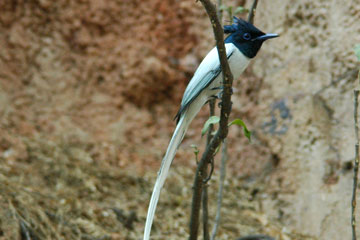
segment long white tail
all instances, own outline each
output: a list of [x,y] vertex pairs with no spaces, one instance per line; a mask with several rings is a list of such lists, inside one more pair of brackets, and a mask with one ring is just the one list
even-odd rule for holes
[[168,147],[165,155],[162,161],[161,165],[152,194],[148,210],[145,227],[143,240],[149,240],[152,225],[157,204],[159,199],[161,188],[163,187],[164,183],[169,171],[170,166],[175,156],[177,150],[185,134],[189,124],[191,121],[184,113],[184,116],[180,118]]

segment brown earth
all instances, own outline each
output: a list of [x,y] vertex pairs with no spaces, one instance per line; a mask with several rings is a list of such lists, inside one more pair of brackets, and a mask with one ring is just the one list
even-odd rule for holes
[[[211,27],[201,4],[191,1],[85,0],[81,1],[17,0],[1,0],[0,6],[0,239],[141,239],[147,206],[159,164],[175,125],[173,119],[187,83],[206,52],[214,45]],[[352,106],[352,90],[355,84],[357,62],[352,50],[360,35],[360,26],[355,20],[360,16],[359,1],[326,1],[260,2],[255,22],[261,29],[281,33],[282,37],[266,44],[241,79],[235,83],[232,116],[243,119],[254,134],[251,144],[243,137],[242,130],[235,127],[230,131],[228,177],[219,239],[232,239],[249,234],[263,233],[281,239],[350,239],[349,208],[351,185],[351,172],[343,167],[353,157]],[[162,194],[153,233],[155,239],[183,239],[187,237],[192,175],[195,165],[192,143],[203,147],[200,130],[209,113],[206,106],[192,124],[174,162],[171,174]],[[217,170],[209,187],[212,202],[210,215],[214,216],[218,174]],[[233,1],[233,5],[250,5],[250,1]]]

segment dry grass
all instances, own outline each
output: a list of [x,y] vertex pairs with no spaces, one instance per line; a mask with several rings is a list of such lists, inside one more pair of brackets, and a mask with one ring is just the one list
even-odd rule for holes
[[[2,154],[0,172],[0,239],[141,239],[143,227],[148,202],[155,176],[155,171],[144,176],[137,176],[133,171],[94,162],[86,153],[87,144],[78,144],[74,146],[42,140],[42,138],[22,139],[25,144],[27,153],[25,158],[11,159],[7,154]],[[251,194],[256,189],[261,188],[261,183],[247,183],[238,179],[231,179],[226,182],[222,224],[219,233],[219,239],[235,239],[240,236],[262,233],[277,237],[277,239],[313,239],[291,233],[285,231],[278,222],[268,219],[261,211],[261,205],[258,197]],[[155,222],[153,234],[153,239],[185,239],[187,235],[188,216],[191,196],[192,169],[177,166],[171,173],[162,195]],[[217,175],[210,181],[210,205],[215,206],[216,187]],[[214,208],[210,207],[210,216],[214,216]]]
[[32,141],[28,139],[26,143],[28,158],[17,161],[7,161],[3,157],[0,173],[0,190],[1,194],[0,209],[0,232],[5,239],[134,239],[140,233],[133,230],[140,227],[141,223],[134,214],[143,213],[137,207],[140,202],[145,202],[148,191],[143,190],[151,188],[142,178],[132,176],[122,170],[108,167],[103,167],[94,162],[89,161],[81,147],[71,147],[64,145],[57,145],[37,139]]

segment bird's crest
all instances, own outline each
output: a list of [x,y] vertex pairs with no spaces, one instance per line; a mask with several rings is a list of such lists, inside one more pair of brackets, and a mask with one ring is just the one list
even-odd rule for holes
[[253,32],[258,32],[262,33],[262,31],[261,31],[255,27],[255,26],[248,22],[240,18],[238,18],[234,16],[233,18],[233,22],[235,22],[231,25],[225,25],[224,28],[224,33],[226,34],[230,34],[240,30],[249,30]]

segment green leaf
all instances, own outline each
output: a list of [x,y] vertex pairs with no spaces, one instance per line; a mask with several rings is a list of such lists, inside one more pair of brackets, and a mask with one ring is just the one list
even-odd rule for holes
[[241,6],[240,6],[236,8],[234,12],[234,15],[241,13],[244,13],[249,11],[249,10]]
[[356,44],[355,47],[354,52],[355,50],[355,55],[356,55],[359,61],[360,61],[360,44]]
[[240,126],[244,127],[243,128],[244,134],[248,139],[251,143],[251,133],[252,135],[251,131],[247,130],[249,129],[247,128],[245,123],[240,119],[236,119],[234,120],[227,125],[230,126],[234,124]]
[[225,5],[221,5],[219,8],[219,10],[227,10],[228,8],[229,7]]
[[221,119],[217,116],[211,116],[205,123],[203,128],[201,132],[202,137],[208,130],[211,124],[215,124],[219,122],[220,120]]
[[192,143],[190,147],[194,149],[194,153],[197,155],[199,153],[199,149],[198,149],[197,145],[193,144]]
[[199,150],[197,146],[198,145],[192,144],[190,147],[194,149],[194,151],[196,163],[198,163],[198,158]]
[[[232,15],[233,9],[232,5],[231,7],[230,5],[227,10],[228,16],[229,14],[230,19],[232,19],[233,13]],[[232,22],[231,23],[232,25]]]

